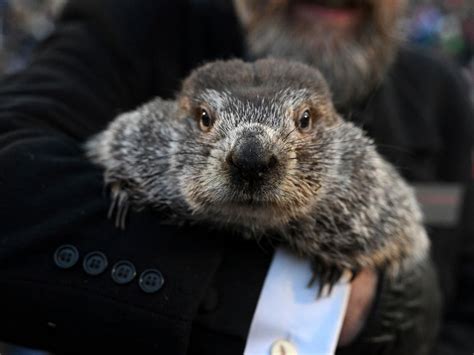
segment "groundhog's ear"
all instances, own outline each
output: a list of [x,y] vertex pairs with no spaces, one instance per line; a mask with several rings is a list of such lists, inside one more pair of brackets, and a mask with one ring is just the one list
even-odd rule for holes
[[176,118],[177,120],[181,120],[189,118],[192,114],[194,105],[192,101],[189,96],[185,95],[181,95],[176,98]]
[[312,96],[311,101],[312,106],[315,112],[313,114],[318,117],[318,119],[322,120],[326,123],[330,125],[336,124],[340,122],[338,115],[332,101],[328,95],[321,95],[320,94]]
[[191,99],[187,96],[182,96],[178,98],[177,103],[178,111],[182,113],[188,113],[192,111],[192,107],[193,107]]

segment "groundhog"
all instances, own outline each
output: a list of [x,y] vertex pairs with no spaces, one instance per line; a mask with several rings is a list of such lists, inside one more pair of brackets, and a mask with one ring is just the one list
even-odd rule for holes
[[343,119],[335,110],[327,84],[318,70],[303,64],[273,59],[265,59],[251,63],[235,60],[214,62],[198,68],[185,80],[176,100],[155,99],[133,111],[118,116],[107,129],[87,142],[87,155],[105,170],[105,183],[110,186],[112,201],[110,215],[115,214],[117,224],[123,227],[129,207],[139,210],[148,206],[156,209],[175,222],[203,222],[216,227],[230,229],[248,238],[277,237],[299,255],[309,258],[322,285],[333,286],[348,270],[354,277],[361,268],[383,269],[388,275],[397,276],[401,270],[414,267],[428,256],[429,243],[422,221],[422,217],[413,192],[393,167],[378,154],[372,140],[359,128]]

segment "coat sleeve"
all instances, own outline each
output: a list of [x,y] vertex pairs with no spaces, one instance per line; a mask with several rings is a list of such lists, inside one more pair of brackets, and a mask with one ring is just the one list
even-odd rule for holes
[[[158,40],[159,33],[171,33],[175,29],[167,27],[172,18],[179,26],[178,2],[150,0],[77,0],[70,3],[51,38],[39,49],[31,63],[24,71],[2,80],[0,86],[0,303],[1,310],[0,336],[3,341],[51,350],[55,353],[126,352],[160,352],[174,354],[184,354],[196,307],[219,262],[218,243],[210,242],[209,232],[184,227],[180,230],[160,224],[154,214],[145,212],[131,216],[126,231],[118,231],[106,217],[110,202],[103,190],[102,172],[85,159],[82,146],[85,139],[100,129],[119,112],[129,109],[150,97],[154,90],[154,78],[162,75],[153,60],[156,53],[151,43]],[[133,278],[126,284],[120,284],[113,277],[116,263],[128,261],[133,267],[127,275]],[[178,63],[178,57],[173,58],[176,48],[165,41],[160,43],[163,61]],[[60,246],[68,245],[69,254],[61,254]],[[68,268],[60,268],[61,261],[67,261]],[[155,274],[143,274],[151,268]]]
[[[415,49],[405,48],[387,85],[395,91],[385,91],[393,100],[382,101],[382,108],[395,107],[403,116],[394,116],[401,129],[392,134],[402,133],[394,142],[398,139],[405,150],[399,157],[410,169],[411,178],[416,178],[418,182],[439,184],[452,183],[465,187],[463,212],[458,226],[440,225],[436,223],[426,226],[431,240],[433,263],[424,264],[416,273],[405,276],[398,282],[387,282],[386,278],[381,281],[378,296],[365,328],[361,334],[356,345],[363,349],[359,353],[405,354],[410,353],[455,354],[469,353],[473,350],[474,301],[474,258],[472,216],[474,211],[471,169],[471,155],[474,118],[468,96],[469,90],[457,68],[431,55]],[[422,352],[418,350],[422,342],[427,345]],[[387,125],[382,116],[380,125]],[[345,353],[352,353],[353,347]]]
[[455,253],[453,265],[447,265],[447,269],[438,271],[448,289],[443,290],[445,295],[444,306],[444,316],[438,342],[435,349],[435,354],[453,354],[470,353],[474,347],[474,275],[474,227],[473,223],[474,207],[473,153],[474,141],[474,112],[472,102],[469,101],[469,87],[456,68],[448,69],[443,71],[443,79],[438,102],[441,102],[439,116],[443,144],[438,168],[440,180],[457,183],[461,183],[464,187],[464,197],[460,215],[460,222],[457,230],[446,234],[445,238],[452,238],[444,243],[446,247],[436,252],[440,255],[449,258],[448,254]]

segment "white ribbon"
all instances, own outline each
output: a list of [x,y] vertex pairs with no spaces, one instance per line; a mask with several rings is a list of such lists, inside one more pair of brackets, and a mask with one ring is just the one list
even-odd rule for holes
[[269,270],[265,280],[251,325],[244,353],[246,355],[262,355],[271,354],[272,344],[280,340],[286,340],[294,346],[298,355],[325,355],[334,354],[342,325],[350,292],[350,283],[339,283],[334,286],[330,297],[316,298],[319,285],[317,281],[311,288],[307,287],[312,274],[310,264],[308,260],[298,258],[285,249],[278,249],[275,253]]

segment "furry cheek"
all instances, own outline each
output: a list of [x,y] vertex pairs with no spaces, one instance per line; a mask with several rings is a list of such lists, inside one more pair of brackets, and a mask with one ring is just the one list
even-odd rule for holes
[[[229,192],[227,186],[225,164],[225,150],[220,147],[215,147],[210,150],[209,155],[197,164],[190,166],[180,175],[179,184],[184,197],[189,206],[194,213],[202,212],[223,201],[229,198]],[[190,181],[194,182],[191,185]]]

